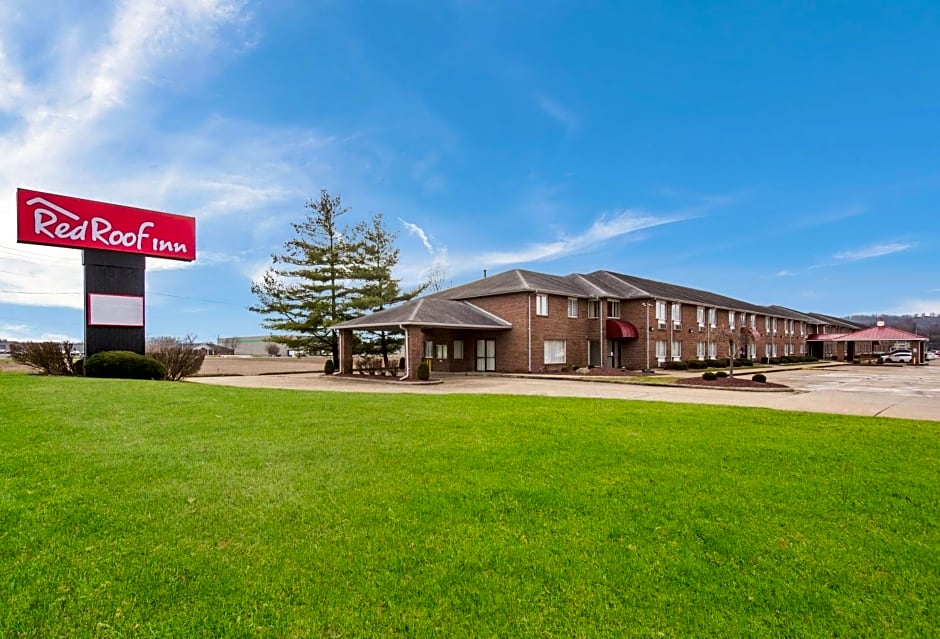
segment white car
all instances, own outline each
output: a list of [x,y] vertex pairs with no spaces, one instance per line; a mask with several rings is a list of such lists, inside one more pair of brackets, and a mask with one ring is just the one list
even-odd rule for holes
[[926,351],[925,356],[925,360],[928,361],[935,359],[939,357],[936,351]]
[[912,350],[903,349],[899,349],[886,354],[882,358],[884,362],[889,362],[910,363],[913,358]]

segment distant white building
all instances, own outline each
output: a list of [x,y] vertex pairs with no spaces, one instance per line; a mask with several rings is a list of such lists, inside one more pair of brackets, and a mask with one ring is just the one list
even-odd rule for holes
[[223,337],[218,338],[218,344],[232,350],[234,355],[251,356],[271,356],[275,348],[277,349],[276,354],[282,356],[288,356],[288,350],[286,346],[274,341],[271,335],[259,336]]

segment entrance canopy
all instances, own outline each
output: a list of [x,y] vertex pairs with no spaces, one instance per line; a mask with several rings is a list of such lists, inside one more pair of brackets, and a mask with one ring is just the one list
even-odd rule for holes
[[609,339],[634,339],[638,338],[638,332],[635,326],[631,323],[623,320],[608,318],[606,321],[606,334]]

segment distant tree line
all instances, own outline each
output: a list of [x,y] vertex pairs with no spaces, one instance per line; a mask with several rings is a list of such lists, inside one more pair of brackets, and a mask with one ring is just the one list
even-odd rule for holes
[[845,319],[867,326],[875,326],[879,319],[883,319],[886,325],[926,337],[930,340],[928,348],[940,348],[940,316],[934,313],[921,315],[892,315],[888,314],[880,315],[851,315]]

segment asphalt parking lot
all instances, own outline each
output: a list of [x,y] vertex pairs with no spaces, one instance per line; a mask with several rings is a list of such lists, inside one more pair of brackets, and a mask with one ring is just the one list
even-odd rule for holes
[[665,387],[605,382],[586,379],[549,379],[538,376],[507,377],[494,375],[454,375],[443,377],[443,383],[434,385],[398,384],[363,378],[329,377],[316,373],[277,375],[191,378],[192,382],[243,387],[282,388],[315,391],[447,394],[453,393],[476,394],[486,393],[597,398],[745,406],[798,411],[930,420],[940,420],[940,364],[924,366],[840,366],[828,368],[791,369],[767,373],[768,381],[785,384],[795,391],[782,393],[750,392],[684,387]]

